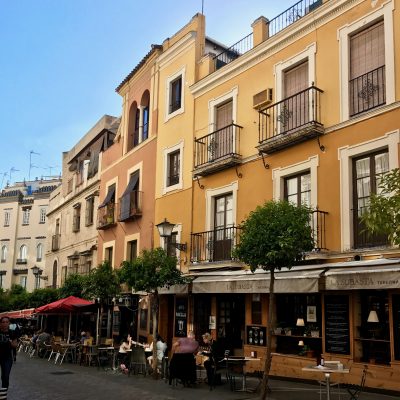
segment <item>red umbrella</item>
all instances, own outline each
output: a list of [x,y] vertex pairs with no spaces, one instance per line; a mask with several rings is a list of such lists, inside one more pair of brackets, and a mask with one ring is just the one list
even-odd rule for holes
[[45,314],[70,313],[69,314],[68,343],[69,343],[70,339],[71,321],[71,316],[72,312],[76,311],[83,306],[92,305],[93,303],[87,300],[75,297],[76,296],[70,296],[37,308],[35,310],[36,313]]
[[73,296],[69,296],[69,297],[53,302],[37,308],[35,310],[36,313],[44,313],[42,314],[50,313],[71,312],[76,311],[79,307],[93,304],[93,302]]

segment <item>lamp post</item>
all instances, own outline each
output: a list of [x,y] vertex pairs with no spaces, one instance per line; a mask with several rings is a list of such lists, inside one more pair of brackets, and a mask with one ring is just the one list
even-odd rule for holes
[[35,277],[35,284],[34,289],[36,289],[40,288],[40,275],[42,274],[42,270],[39,267],[35,266],[31,268],[32,272]]
[[170,242],[170,237],[171,239],[173,229],[176,224],[171,223],[165,218],[164,217],[164,221],[156,225],[157,228],[160,236],[164,238],[164,248],[168,253],[168,246],[169,244],[173,246],[179,250],[182,251],[186,252],[187,250],[187,245],[186,243],[182,243]]

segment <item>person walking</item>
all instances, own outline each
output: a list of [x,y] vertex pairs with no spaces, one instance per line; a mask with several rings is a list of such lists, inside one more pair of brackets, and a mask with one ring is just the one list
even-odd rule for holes
[[7,393],[9,385],[9,378],[13,362],[13,356],[12,349],[17,347],[17,337],[14,331],[10,330],[10,320],[7,316],[0,317],[0,358],[1,376],[1,380],[2,386],[0,390],[0,399],[3,400],[7,398]]

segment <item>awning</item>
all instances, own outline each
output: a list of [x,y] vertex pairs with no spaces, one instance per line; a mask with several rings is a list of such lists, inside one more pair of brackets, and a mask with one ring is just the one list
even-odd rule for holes
[[[193,281],[192,292],[195,293],[268,293],[270,280],[268,272],[259,272],[253,273],[250,271],[243,271],[239,274],[228,273],[223,275],[203,275],[198,277]],[[276,272],[275,276],[274,293],[315,293],[319,291],[320,277],[324,270],[322,269],[307,269],[303,270],[294,270],[282,272]]]
[[188,289],[189,285],[187,284],[175,284],[177,285],[173,285],[168,288],[166,287],[159,288],[158,293],[163,295],[168,294],[188,294]]
[[16,319],[18,318],[23,319],[27,319],[31,318],[33,314],[35,309],[33,308],[28,308],[30,309],[26,309],[15,311],[9,311],[0,313],[0,317],[5,317],[5,316],[12,319]]
[[325,273],[325,290],[342,290],[365,289],[396,289],[400,288],[400,264],[384,265],[374,265],[369,267],[365,266],[359,267],[350,267],[330,270]]
[[139,171],[137,171],[131,175],[130,178],[129,182],[122,196],[124,196],[132,192],[135,188],[138,182],[139,178]]
[[104,207],[111,202],[111,201],[115,194],[116,187],[115,185],[111,185],[108,189],[108,192],[104,200],[99,207],[99,208]]

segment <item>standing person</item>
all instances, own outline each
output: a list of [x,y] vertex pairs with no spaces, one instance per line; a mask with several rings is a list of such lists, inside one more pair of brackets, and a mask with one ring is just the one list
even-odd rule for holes
[[217,346],[216,341],[214,341],[210,333],[207,332],[202,335],[203,342],[207,348],[199,353],[201,353],[207,357],[204,362],[204,366],[206,370],[207,374],[207,378],[210,388],[214,386],[215,382],[215,375],[214,377],[215,372],[214,368],[216,364],[216,360]]
[[6,399],[7,394],[7,390],[9,386],[9,376],[12,368],[13,360],[12,349],[17,347],[17,338],[14,332],[9,329],[10,321],[9,317],[0,317],[0,360],[1,372],[2,390],[1,388],[0,396],[3,395],[2,399]]
[[[157,364],[157,369],[162,363],[162,362],[165,352],[167,348],[167,344],[164,341],[159,334],[157,334],[156,339],[156,344]],[[147,359],[151,368],[153,365],[153,355],[150,355]],[[153,350],[153,341],[150,346],[150,350]]]

